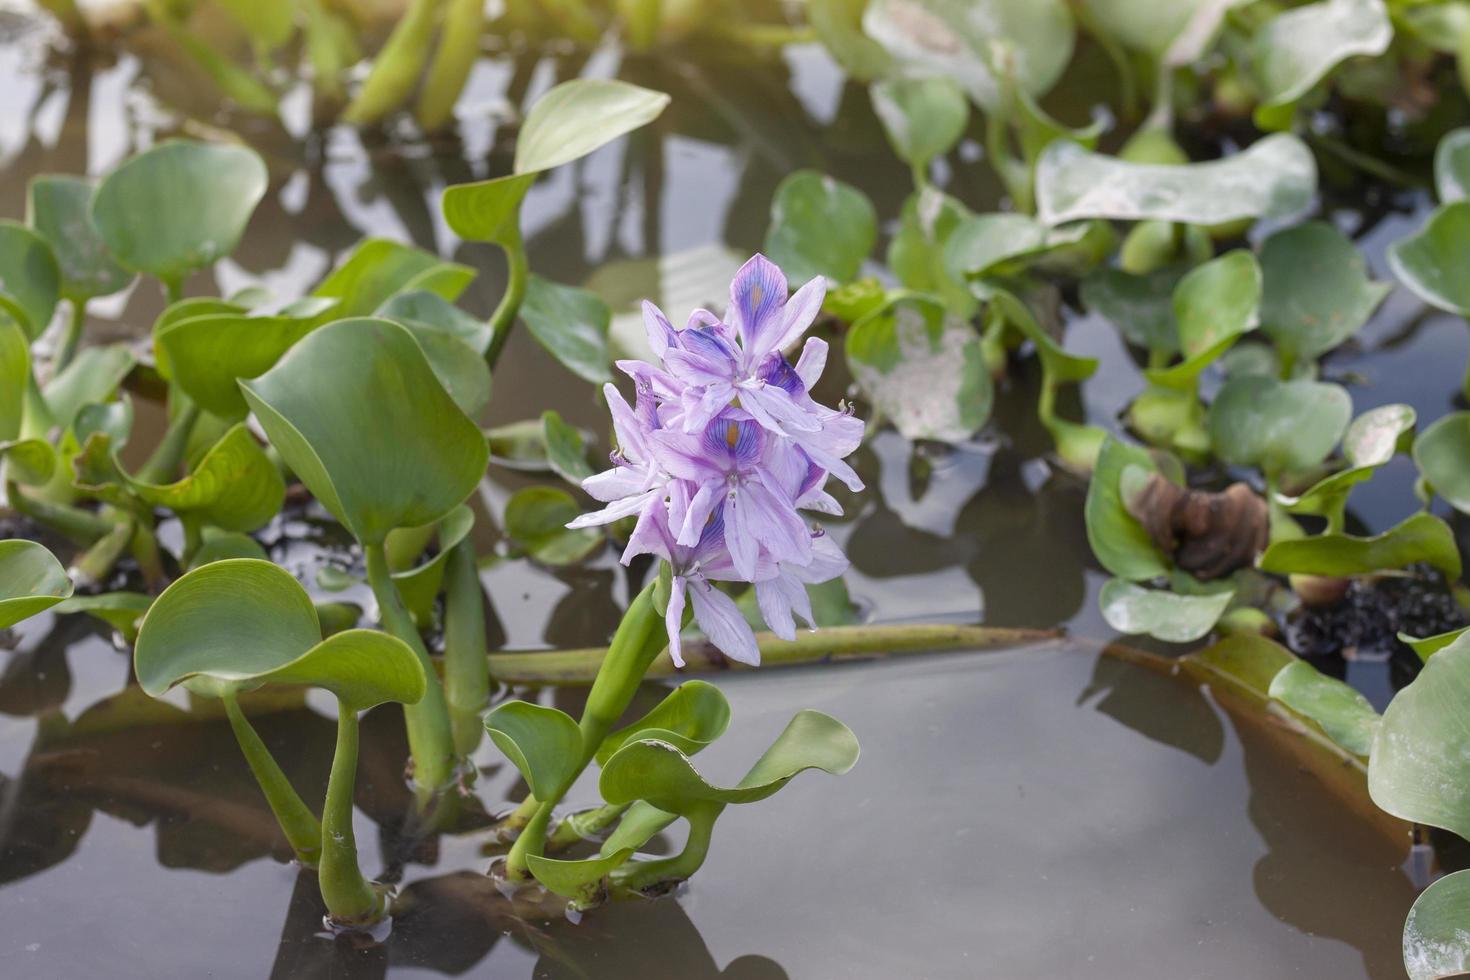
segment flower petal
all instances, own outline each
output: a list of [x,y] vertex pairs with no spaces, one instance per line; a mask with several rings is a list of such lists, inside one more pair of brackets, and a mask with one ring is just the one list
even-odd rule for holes
[[733,600],[704,580],[691,583],[690,593],[696,621],[713,645],[730,658],[754,666],[760,664],[760,652],[753,632]]
[[786,303],[782,313],[779,333],[772,346],[773,350],[781,351],[794,344],[810,327],[820,312],[827,290],[825,279],[819,276],[808,282],[793,294]]
[[659,491],[655,489],[635,496],[625,498],[611,503],[603,509],[580,515],[565,526],[570,529],[577,529],[608,524],[640,511],[647,504],[657,499]]
[[675,330],[665,315],[654,303],[645,300],[642,304],[642,311],[649,344],[656,356],[662,359],[665,352],[674,341]]
[[672,585],[665,617],[665,622],[669,643],[669,651],[674,664],[681,669],[686,665],[683,659],[680,634],[682,626],[686,593],[686,579],[681,576],[675,576],[672,580]]
[[826,341],[819,337],[808,337],[795,366],[795,372],[808,390],[814,388],[825,368],[830,348]]
[[731,304],[727,315],[741,342],[747,364],[755,364],[776,347],[775,343],[784,330],[782,311],[788,295],[787,281],[779,268],[762,254],[756,254],[742,266],[731,285]]

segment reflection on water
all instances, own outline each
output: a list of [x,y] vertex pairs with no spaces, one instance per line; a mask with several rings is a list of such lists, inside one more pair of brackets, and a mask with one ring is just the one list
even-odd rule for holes
[[[84,620],[44,616],[26,625],[0,660],[0,952],[24,976],[378,977],[382,976],[796,978],[861,977],[1397,977],[1398,926],[1413,894],[1398,869],[1403,847],[1355,821],[1274,748],[1267,731],[1224,712],[1206,692],[1072,647],[744,676],[723,683],[739,722],[700,762],[717,775],[739,772],[798,706],[817,706],[847,720],[865,742],[863,762],[842,780],[805,776],[769,802],[725,816],[706,872],[677,900],[613,905],[573,924],[557,916],[518,915],[483,875],[486,811],[526,792],[512,768],[486,745],[474,797],[460,800],[450,831],[423,840],[412,834],[400,720],[388,709],[365,719],[357,805],[366,870],[400,883],[400,914],[387,944],[363,951],[324,938],[314,881],[279,861],[287,852],[223,722],[183,697],[153,703],[128,686],[127,660]],[[660,256],[691,269],[760,247],[774,185],[794,168],[815,167],[862,187],[885,217],[897,215],[910,177],[888,151],[863,89],[845,84],[822,52],[807,46],[753,64],[716,49],[625,60],[615,49],[482,60],[471,79],[458,132],[426,146],[389,136],[310,132],[297,99],[284,126],[228,118],[149,44],[111,59],[68,61],[25,36],[0,49],[0,216],[23,215],[26,181],[37,172],[98,173],[158,139],[205,123],[234,125],[270,162],[272,186],[238,252],[190,289],[227,292],[255,282],[290,296],[310,286],[365,234],[406,240],[484,269],[463,303],[483,316],[498,298],[504,275],[495,250],[456,242],[437,212],[443,186],[509,171],[514,114],[562,78],[617,75],[676,95],[656,124],[540,180],[526,200],[527,245],[537,271],[566,283],[590,283],[624,308],[658,281]],[[955,618],[1101,634],[1094,599],[1100,577],[1082,531],[1084,484],[1046,464],[1047,437],[1034,418],[1037,370],[1018,364],[997,393],[996,422],[967,446],[916,446],[882,432],[859,454],[858,467],[872,488],[832,525],[853,559],[851,589],[875,620]],[[506,558],[483,569],[497,645],[573,647],[606,641],[629,595],[630,577],[608,552],[579,568],[554,571]],[[1329,375],[1355,374],[1358,408],[1400,399],[1437,416],[1458,386],[1470,331],[1395,294],[1364,333],[1364,346],[1328,360]],[[572,423],[601,435],[607,423],[593,396],[517,332],[483,423],[516,422],[553,405]],[[1105,362],[1093,382],[1063,394],[1061,412],[1117,429],[1116,415],[1142,380],[1111,326],[1068,313],[1067,347]],[[329,703],[257,703],[257,725],[299,787],[322,787],[334,739]],[[143,337],[163,300],[149,283],[91,306],[94,338]],[[1398,520],[1414,474],[1400,459],[1353,498],[1357,523],[1378,530]],[[299,514],[267,534],[274,557],[310,583],[324,552]],[[496,549],[495,519],[511,492],[537,479],[493,467],[476,500],[480,551]],[[975,141],[965,142],[947,187],[978,209],[998,194]],[[1064,120],[1085,119],[1098,82],[1085,61],[1051,106]],[[1383,244],[1419,220],[1389,213],[1364,228],[1374,272],[1384,277]],[[835,357],[822,399],[834,403],[848,388]],[[670,314],[717,296],[686,285]]]
[[[7,882],[3,953],[41,976],[196,976],[212,961],[222,977],[380,977],[418,971],[454,976],[623,978],[676,975],[693,978],[1066,976],[1393,977],[1398,969],[1397,922],[1413,891],[1399,869],[1402,844],[1343,814],[1340,803],[1279,751],[1261,722],[1233,717],[1195,686],[1076,646],[1048,645],[1026,650],[745,675],[723,681],[738,723],[700,761],[715,780],[741,772],[797,706],[813,706],[849,720],[865,742],[862,763],[841,780],[807,775],[764,804],[727,813],[705,871],[677,899],[613,904],[572,923],[549,909],[513,908],[482,872],[485,816],[473,799],[450,830],[405,850],[401,831],[412,804],[403,784],[401,726],[393,710],[373,711],[364,726],[357,800],[367,867],[400,882],[398,914],[386,945],[365,951],[324,936],[314,880],[296,871],[224,723],[209,706],[153,703],[128,686],[70,718],[71,695],[12,724],[30,729],[29,746],[1,788],[0,879]],[[298,786],[318,786],[330,763],[334,727],[320,712],[285,698],[255,705],[258,727]],[[497,802],[525,791],[490,746],[480,748],[478,799]],[[591,803],[596,789],[584,778],[571,800]],[[117,657],[82,643],[72,656]]]

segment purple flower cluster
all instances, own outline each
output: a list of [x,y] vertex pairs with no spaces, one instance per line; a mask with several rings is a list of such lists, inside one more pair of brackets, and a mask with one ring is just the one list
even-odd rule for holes
[[788,296],[787,280],[774,263],[757,254],[737,272],[725,321],[706,310],[695,311],[684,329],[676,329],[654,304],[643,303],[649,341],[662,366],[625,360],[617,365],[636,382],[636,400],[631,407],[612,384],[604,387],[618,441],[611,468],[584,481],[584,488],[607,507],[571,522],[571,528],[605,524],[635,514],[638,519],[622,558],[624,565],[638,554],[651,554],[671,563],[673,585],[666,620],[672,659],[682,667],[679,633],[687,600],[702,631],[728,657],[758,665],[759,651],[752,631],[732,598],[712,585],[713,581],[753,582],[763,619],[778,636],[794,638],[796,616],[814,626],[806,586],[838,577],[849,564],[839,548],[819,528],[811,527],[799,512],[841,513],[839,505],[823,488],[830,475],[857,491],[862,481],[844,460],[861,442],[865,424],[847,412],[819,406],[808,394],[825,367],[829,346],[819,338],[808,338],[794,367],[783,356],[815,321],[826,292],[820,277]]

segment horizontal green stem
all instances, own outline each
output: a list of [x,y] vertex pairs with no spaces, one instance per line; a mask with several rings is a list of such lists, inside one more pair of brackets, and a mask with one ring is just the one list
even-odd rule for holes
[[[767,631],[756,634],[764,666],[785,665],[1018,645],[1056,639],[1057,631],[931,623],[877,626],[828,627],[812,632],[801,632],[792,640],[784,640]],[[586,685],[594,680],[607,652],[606,648],[592,648],[536,652],[511,651],[489,654],[491,674],[504,684]],[[708,641],[684,643],[683,654],[688,666],[680,672],[666,650],[660,653],[646,670],[646,677],[672,676],[713,669],[745,669],[744,665],[725,659]]]
[[114,529],[115,523],[92,512],[68,505],[38,499],[28,495],[15,483],[8,483],[7,496],[10,506],[17,512],[41,526],[58,532],[74,543],[83,546],[91,545]]
[[631,804],[608,804],[589,810],[576,812],[561,820],[547,841],[546,848],[552,852],[563,850],[583,841],[595,839],[604,831],[615,823],[628,809]]

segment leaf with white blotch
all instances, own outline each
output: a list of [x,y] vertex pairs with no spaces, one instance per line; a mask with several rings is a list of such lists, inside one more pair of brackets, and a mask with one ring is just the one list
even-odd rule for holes
[[89,209],[95,183],[87,178],[59,175],[44,175],[33,178],[29,186],[27,223],[49,243],[60,272],[61,296],[73,302],[84,302],[95,297],[113,294],[127,287],[135,276],[116,262],[92,221]]
[[1182,643],[1192,642],[1208,634],[1234,597],[1234,590],[1229,588],[1201,595],[1185,595],[1165,590],[1151,589],[1120,579],[1111,579],[1103,587],[1099,600],[1103,616],[1110,626],[1123,633],[1146,634],[1167,642]]
[[1412,407],[1402,404],[1390,404],[1372,409],[1362,414],[1350,424],[1343,438],[1343,454],[1349,465],[1319,481],[1297,498],[1277,497],[1292,513],[1326,515],[1337,512],[1355,485],[1368,479],[1401,448],[1413,442],[1413,429],[1417,416]]
[[939,302],[920,296],[904,296],[851,326],[844,343],[849,366],[862,391],[877,410],[890,419],[906,438],[959,442],[973,435],[989,417],[993,395],[990,377],[982,356],[980,337],[972,326],[947,311]]
[[1135,221],[1158,220],[1207,225],[1265,217],[1286,217],[1309,208],[1317,183],[1316,165],[1309,148],[1294,135],[1283,133],[1264,138],[1224,160],[1176,165],[1131,163],[1105,154],[1091,153],[1068,141],[1055,141],[1043,152],[1036,168],[1037,213],[1041,221],[1055,225],[1088,217]]
[[1061,0],[870,0],[863,18],[864,32],[884,47],[906,75],[947,77],[958,81],[977,104],[990,111],[1004,107],[1002,76],[1010,73],[1022,91],[1039,97],[1051,88],[1071,59],[1075,33],[1069,7]]
[[1416,899],[1405,922],[1402,944],[1403,961],[1409,980],[1438,980],[1470,974],[1470,904],[1470,869],[1449,874],[1433,883]]
[[1382,0],[1320,0],[1314,3],[1283,11],[1258,30],[1252,39],[1250,55],[1251,71],[1260,88],[1263,106],[1279,106],[1298,100],[1339,64],[1350,57],[1380,55],[1386,51],[1393,38],[1393,27]]

